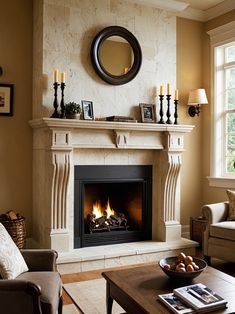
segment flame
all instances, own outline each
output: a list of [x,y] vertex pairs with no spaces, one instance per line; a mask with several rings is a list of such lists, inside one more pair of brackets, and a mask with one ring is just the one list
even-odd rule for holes
[[[96,216],[94,217],[99,218],[103,216],[104,216],[104,211],[102,209],[100,201],[95,201],[97,202],[93,203],[93,208],[92,213]],[[110,206],[110,204],[109,199],[108,199],[105,210],[107,216],[107,220],[110,216],[110,215],[114,215],[115,213],[115,212]]]
[[93,209],[92,213],[94,214],[96,218],[99,218],[103,216],[102,212],[101,207],[100,201],[98,201],[93,204]]
[[111,217],[110,216],[110,215],[114,215],[115,213],[113,209],[111,209],[109,201],[109,199],[108,199],[106,207],[106,209],[105,209],[107,214],[107,218]]

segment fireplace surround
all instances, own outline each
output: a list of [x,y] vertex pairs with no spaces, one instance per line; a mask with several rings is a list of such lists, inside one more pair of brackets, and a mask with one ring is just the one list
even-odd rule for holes
[[184,149],[184,135],[194,128],[190,125],[167,125],[140,123],[128,123],[97,121],[68,120],[60,119],[43,118],[30,121],[30,125],[34,128],[33,151],[33,225],[32,246],[37,247],[46,247],[55,249],[60,252],[68,252],[74,249],[74,165],[152,165],[152,239],[156,241],[174,241],[181,238],[180,209],[180,180],[181,156]]
[[[82,166],[76,165],[74,177],[75,181],[74,186],[74,248],[121,243],[145,240],[150,240],[152,236],[152,166],[132,165],[90,165]],[[107,213],[107,207],[112,214]]]

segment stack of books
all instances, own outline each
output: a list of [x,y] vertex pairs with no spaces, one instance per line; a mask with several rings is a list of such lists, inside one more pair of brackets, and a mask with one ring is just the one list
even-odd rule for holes
[[106,121],[121,122],[126,122],[137,123],[137,119],[136,121],[133,117],[127,116],[108,116],[110,117],[106,117]]
[[195,284],[174,289],[173,293],[165,294],[158,295],[159,300],[161,301],[170,309],[175,313],[179,314],[194,313],[204,313],[217,310],[222,309],[226,307],[227,301],[206,286],[200,283]]

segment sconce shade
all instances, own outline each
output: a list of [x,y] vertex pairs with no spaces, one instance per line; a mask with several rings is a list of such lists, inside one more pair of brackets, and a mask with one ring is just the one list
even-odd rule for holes
[[191,90],[189,93],[188,105],[195,104],[208,104],[207,95],[206,97],[205,89],[193,89],[195,90]]
[[193,89],[195,90],[191,90],[189,93],[188,105],[190,106],[188,110],[189,115],[192,117],[193,117],[196,115],[200,116],[199,115],[200,111],[200,104],[208,104],[208,102],[206,94],[205,89]]

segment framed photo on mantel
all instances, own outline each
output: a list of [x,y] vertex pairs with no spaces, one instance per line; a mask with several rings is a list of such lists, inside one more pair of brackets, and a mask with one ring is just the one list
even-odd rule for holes
[[156,109],[154,104],[148,104],[140,103],[139,106],[140,106],[141,118],[142,122],[147,123],[155,123],[156,121]]
[[5,116],[13,116],[13,89],[14,85],[12,84],[0,84],[0,115]]
[[84,120],[94,120],[93,108],[93,104],[92,101],[82,100],[82,102],[83,116]]

